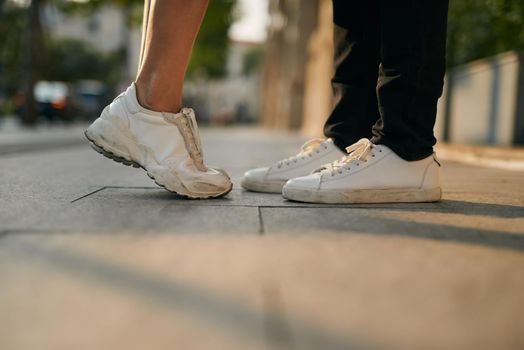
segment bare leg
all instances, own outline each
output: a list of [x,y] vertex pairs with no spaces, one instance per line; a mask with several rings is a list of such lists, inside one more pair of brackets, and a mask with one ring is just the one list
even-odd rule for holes
[[182,90],[185,73],[193,45],[208,4],[208,0],[150,0],[146,2],[147,10],[144,15],[149,17],[143,21],[147,23],[143,36],[143,45],[139,70],[136,81],[138,102],[144,107],[155,111],[170,112],[177,112],[181,109]]
[[140,49],[140,53],[138,65],[138,70],[137,74],[139,73],[142,68],[144,59],[145,49],[145,44],[148,31],[149,16],[151,4],[151,0],[145,0],[144,3],[143,23],[142,30],[141,44]]

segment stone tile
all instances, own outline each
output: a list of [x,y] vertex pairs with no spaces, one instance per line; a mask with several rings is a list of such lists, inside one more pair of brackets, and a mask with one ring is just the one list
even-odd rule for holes
[[476,209],[470,215],[447,209],[441,213],[433,211],[401,209],[401,210],[378,208],[374,209],[364,208],[261,208],[263,230],[264,234],[292,234],[296,235],[309,234],[315,235],[324,231],[346,234],[357,234],[387,236],[412,237],[428,240],[442,240],[458,242],[470,245],[480,245],[524,251],[524,218],[520,216],[508,218],[507,213],[503,213],[503,217],[475,215]]
[[172,349],[174,345],[195,349],[347,349],[360,344],[389,349],[518,349],[524,345],[522,322],[515,322],[524,311],[524,255],[519,252],[406,237],[333,234],[325,231],[312,235],[261,236],[143,235],[89,235],[83,234],[7,235],[0,246],[0,278],[3,286],[0,290],[0,342],[11,350],[93,348],[104,350],[118,348],[139,349],[145,346],[157,349]]
[[3,229],[9,231],[53,231],[112,232],[133,232],[146,234],[156,232],[179,233],[226,233],[259,234],[258,208],[239,208],[186,205],[179,203],[148,203],[138,202],[122,204],[114,201],[86,201],[67,208],[36,211],[22,215],[13,215],[6,221],[2,222]]

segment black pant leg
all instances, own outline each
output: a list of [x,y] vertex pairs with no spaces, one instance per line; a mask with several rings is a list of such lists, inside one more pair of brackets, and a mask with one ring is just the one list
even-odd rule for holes
[[381,117],[373,128],[373,142],[386,145],[401,157],[407,160],[416,160],[424,158],[432,154],[436,140],[433,133],[436,115],[437,101],[442,92],[445,69],[445,52],[448,0],[378,0],[381,26],[381,60],[377,90]]
[[335,70],[332,83],[335,99],[334,107],[324,126],[324,133],[326,137],[331,137],[337,146],[342,149],[364,137],[370,137],[372,127],[379,118],[376,88],[378,73],[380,46],[380,33],[377,0],[333,0],[333,14],[335,30],[334,36],[335,42],[334,62]]

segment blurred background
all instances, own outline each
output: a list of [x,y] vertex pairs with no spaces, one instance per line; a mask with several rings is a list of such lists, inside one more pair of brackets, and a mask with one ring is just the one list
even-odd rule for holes
[[189,201],[156,187],[143,172],[108,161],[91,150],[83,136],[86,127],[114,97],[134,80],[139,54],[143,0],[0,0],[0,350],[211,349],[286,349],[315,350],[366,349],[524,349],[524,176],[524,125],[524,0],[450,0],[447,72],[436,125],[444,198],[438,203],[344,206],[307,205],[283,200],[280,195],[245,192],[238,186],[244,171],[292,155],[307,137],[319,135],[332,103],[331,87],[333,36],[331,0],[211,0],[191,58],[183,101],[197,110],[207,162],[227,170],[235,186],[224,199]]
[[[331,106],[332,30],[330,0],[211,0],[190,64],[185,89],[185,103],[195,107],[201,124],[219,125],[254,124],[273,129],[296,130],[307,135],[318,135]],[[139,54],[143,0],[0,0],[0,135],[18,130],[64,127],[93,120],[107,103],[134,79]],[[439,139],[447,142],[470,144],[515,145],[524,143],[524,72],[521,52],[524,47],[524,3],[520,0],[452,0],[450,6],[448,48],[448,71],[445,91],[440,103],[436,131]]]

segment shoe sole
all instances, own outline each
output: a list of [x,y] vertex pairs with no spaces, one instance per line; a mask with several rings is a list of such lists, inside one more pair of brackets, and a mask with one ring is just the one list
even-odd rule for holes
[[[203,199],[216,198],[224,196],[228,194],[232,189],[232,185],[225,191],[221,193],[214,195],[209,195],[197,196],[179,192],[172,190],[168,188],[163,184],[157,181],[147,170],[147,169],[140,164],[136,162],[114,154],[114,153],[105,149],[99,145],[87,135],[87,131],[85,131],[84,134],[86,138],[89,142],[91,147],[98,153],[116,162],[127,166],[131,166],[135,168],[140,168],[146,171],[147,176],[153,180],[155,184],[163,188],[169,192],[174,193],[180,196],[191,199]],[[220,172],[227,176],[224,171],[219,169]]]
[[283,187],[287,181],[262,182],[251,181],[244,178],[241,183],[241,186],[248,191],[266,193],[277,193],[281,195]]
[[441,188],[425,189],[415,189],[411,188],[397,189],[354,190],[352,191],[319,191],[300,189],[292,189],[284,187],[282,192],[284,198],[294,201],[311,203],[334,204],[362,204],[385,203],[402,203],[425,202],[435,202],[441,200]]

